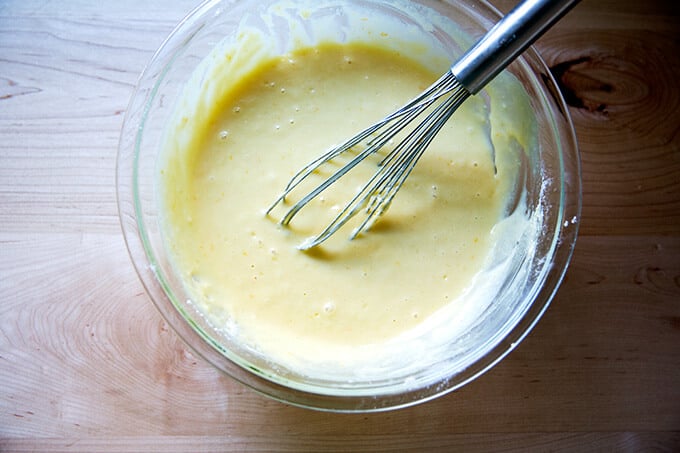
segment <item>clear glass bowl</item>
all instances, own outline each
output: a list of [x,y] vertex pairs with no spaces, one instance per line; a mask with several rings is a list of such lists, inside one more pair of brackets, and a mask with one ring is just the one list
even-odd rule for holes
[[[234,33],[243,17],[256,20],[274,1],[251,0],[231,1],[210,0],[204,3],[188,15],[170,35],[153,57],[141,75],[126,113],[120,140],[117,174],[119,214],[128,250],[138,274],[150,297],[169,324],[195,351],[220,370],[249,387],[272,398],[295,405],[322,410],[349,412],[374,411],[403,407],[428,400],[456,389],[476,378],[506,356],[528,333],[546,309],[566,271],[576,239],[581,205],[580,163],[573,126],[559,90],[548,69],[535,50],[530,49],[508,69],[523,85],[530,97],[538,122],[538,147],[532,155],[524,188],[529,211],[541,213],[536,218],[539,234],[529,251],[516,247],[523,257],[515,274],[507,276],[498,297],[511,286],[523,296],[485,312],[465,339],[451,345],[451,362],[457,366],[444,366],[436,379],[388,379],[349,383],[315,379],[284,372],[250,355],[236,343],[227,341],[188,301],[188,295],[165,250],[159,218],[157,160],[166,127],[185,85],[198,65],[224,37]],[[343,41],[342,5],[349,3],[366,11],[366,17],[384,14],[396,16],[407,25],[417,24],[420,31],[450,50],[452,60],[500,19],[500,13],[486,2],[474,0],[442,1],[421,0],[403,8],[391,1],[289,0],[287,6],[306,3],[312,14],[296,16],[302,18],[337,18],[337,32],[332,26],[328,31]],[[424,23],[418,12],[423,7],[453,21],[469,38],[462,41],[437,25]],[[273,39],[282,43],[288,38],[285,24],[276,24],[268,29]]]

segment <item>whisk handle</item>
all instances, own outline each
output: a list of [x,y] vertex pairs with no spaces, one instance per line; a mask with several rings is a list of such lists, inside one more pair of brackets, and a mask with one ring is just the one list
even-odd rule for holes
[[516,6],[490,30],[467,52],[451,67],[451,71],[458,81],[472,94],[476,94],[501,71],[574,6],[580,0],[524,0]]

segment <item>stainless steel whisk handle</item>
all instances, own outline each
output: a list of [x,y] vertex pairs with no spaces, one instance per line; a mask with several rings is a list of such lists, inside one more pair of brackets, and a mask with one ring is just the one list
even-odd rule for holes
[[475,94],[479,91],[549,28],[573,7],[577,4],[579,0],[524,0],[516,6],[490,30],[449,69],[456,78],[471,94]]

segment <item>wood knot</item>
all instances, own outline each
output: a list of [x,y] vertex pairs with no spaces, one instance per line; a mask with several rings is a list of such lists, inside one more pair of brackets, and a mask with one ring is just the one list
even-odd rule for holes
[[597,66],[592,57],[585,56],[574,59],[557,63],[550,67],[550,71],[557,82],[567,104],[572,107],[582,109],[595,113],[608,114],[608,107],[612,98],[616,91],[614,83],[606,80],[606,72],[593,73],[592,68]]
[[[596,34],[593,42],[585,43],[582,47],[586,52],[559,51],[553,54],[550,70],[567,104],[588,114],[605,118],[614,125],[633,130],[646,136],[652,131],[674,134],[677,121],[670,120],[678,108],[677,74],[679,60],[674,51],[676,43],[661,33],[653,39],[640,40],[629,34],[612,32]],[[572,39],[581,39],[577,34]]]

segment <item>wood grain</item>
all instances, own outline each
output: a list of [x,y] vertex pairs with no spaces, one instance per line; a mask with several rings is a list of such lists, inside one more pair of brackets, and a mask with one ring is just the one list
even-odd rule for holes
[[628,432],[598,433],[584,433],[474,434],[470,435],[420,436],[396,436],[392,435],[343,437],[311,436],[284,439],[266,436],[258,438],[233,436],[206,436],[198,445],[194,437],[170,436],[120,438],[90,438],[15,440],[0,441],[0,447],[16,452],[26,452],[52,450],[87,453],[107,449],[118,452],[183,452],[190,451],[196,453],[222,451],[250,452],[255,451],[302,452],[331,451],[337,452],[378,451],[420,452],[425,451],[468,451],[482,449],[489,451],[497,450],[501,444],[504,452],[552,451],[664,451],[666,447],[680,441],[680,437],[675,433],[632,433]]
[[[591,32],[585,35],[580,31],[562,33],[559,37],[550,37],[541,44],[547,49],[542,53],[559,83],[566,100],[572,108],[572,116],[578,131],[579,144],[582,150],[584,197],[582,229],[582,234],[679,234],[680,230],[680,110],[680,93],[677,89],[680,60],[677,47],[677,32],[615,30]],[[577,48],[563,48],[558,45],[562,39],[577,44]]]
[[[409,409],[369,415],[327,414],[291,407],[262,397],[219,373],[191,351],[164,322],[144,292],[128,258],[118,223],[115,193],[115,155],[122,117],[138,74],[169,31],[196,3],[188,0],[99,2],[26,0],[0,2],[0,451],[397,451],[450,450],[475,451],[680,451],[680,140],[679,136],[680,10],[676,1],[585,0],[537,44],[569,103],[582,153],[584,194],[579,239],[569,271],[549,310],[528,338],[500,364],[460,391]],[[497,6],[506,12],[515,1],[503,0]]]

